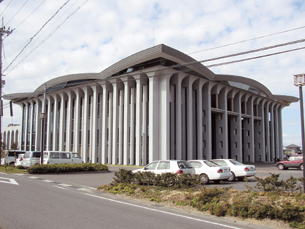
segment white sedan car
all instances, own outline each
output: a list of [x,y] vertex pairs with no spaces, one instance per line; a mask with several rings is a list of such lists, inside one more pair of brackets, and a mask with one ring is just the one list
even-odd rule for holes
[[231,170],[231,175],[229,179],[227,180],[232,181],[234,181],[236,178],[241,181],[245,178],[243,177],[248,177],[255,176],[256,174],[256,169],[254,165],[246,165],[233,159],[214,159],[212,161],[222,166],[229,166]]
[[141,169],[137,169],[132,171],[133,173],[138,172],[142,172],[147,171],[152,172],[156,174],[168,173],[175,173],[179,174],[186,173],[194,174],[194,169],[191,164],[186,161],[182,160],[157,160],[159,161],[154,161],[150,163],[143,168]]
[[226,166],[221,166],[217,164],[207,160],[189,160],[190,164],[195,168],[195,174],[198,174],[202,184],[207,184],[211,180],[215,182],[213,183],[219,183],[221,179],[222,180],[226,180],[231,176],[230,167]]
[[19,154],[17,159],[15,161],[15,166],[22,165],[23,165],[23,160],[24,154]]

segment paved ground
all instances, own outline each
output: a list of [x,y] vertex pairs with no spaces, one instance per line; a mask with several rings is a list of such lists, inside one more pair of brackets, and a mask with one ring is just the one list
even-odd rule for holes
[[[108,165],[110,172],[106,173],[88,173],[66,174],[45,174],[39,175],[35,174],[34,176],[43,179],[47,179],[56,182],[64,183],[80,187],[87,187],[95,189],[103,184],[108,184],[112,182],[116,171],[119,171],[120,168],[123,168],[132,170],[140,167],[137,166],[116,166]],[[303,171],[296,169],[283,170],[279,170],[275,167],[273,163],[255,163],[258,177],[268,177],[272,173],[280,174],[280,179],[286,180],[291,176],[299,178],[303,176]],[[232,186],[232,189],[245,190],[247,189],[245,185],[248,183],[241,181],[229,182],[227,181],[222,184],[214,184],[212,181],[208,186],[212,187],[217,186],[221,187],[222,186]],[[253,188],[257,183],[256,179],[253,177],[249,179],[248,185]]]

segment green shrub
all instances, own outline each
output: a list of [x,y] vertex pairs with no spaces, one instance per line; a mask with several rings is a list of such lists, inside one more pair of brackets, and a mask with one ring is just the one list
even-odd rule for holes
[[133,181],[134,175],[131,170],[122,169],[118,169],[120,170],[114,174],[115,176],[114,181],[118,183],[131,183]]
[[223,203],[219,202],[214,202],[210,203],[208,208],[211,214],[217,216],[225,216],[227,211],[227,205]]
[[81,164],[69,164],[63,163],[65,164],[51,164],[53,165],[45,164],[38,164],[27,169],[27,172],[31,174],[36,174],[55,173],[61,173],[78,172],[97,171],[108,171],[108,167],[106,165],[100,164],[85,163]]

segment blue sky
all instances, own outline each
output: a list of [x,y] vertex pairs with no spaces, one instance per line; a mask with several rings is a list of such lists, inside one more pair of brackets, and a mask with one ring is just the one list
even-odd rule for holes
[[[304,1],[282,0],[260,0],[252,1],[216,0],[212,1],[200,0],[179,1],[175,0],[141,0],[120,0],[116,1],[96,0],[60,0],[56,1],[46,0],[20,0],[16,1],[4,0],[0,5],[0,13],[6,27],[16,28],[12,34],[4,40],[3,69],[7,69],[3,78],[6,82],[2,92],[6,94],[33,91],[47,80],[63,75],[77,73],[100,72],[116,62],[134,53],[153,46],[162,43],[188,54],[197,60],[201,60],[264,47],[297,40],[304,39],[305,27],[305,6]],[[305,59],[304,50],[284,54],[233,64],[210,68],[214,73],[236,75],[250,78],[260,82],[270,89],[271,93],[299,97],[298,90],[293,84],[293,74],[305,73]],[[300,106],[298,102],[283,109],[283,139],[284,145],[293,144],[301,145],[300,129]],[[305,46],[304,43],[297,44],[237,57],[204,63],[206,65],[262,55]],[[3,126],[13,123],[21,123],[20,110],[17,104],[14,108],[14,117],[9,117],[9,109],[5,108],[2,120]],[[42,27],[42,29],[11,66],[7,68],[13,60],[27,43]],[[54,17],[48,24],[44,25],[66,1],[68,3]],[[279,33],[290,29],[290,32]],[[233,45],[225,46],[232,43],[237,43]],[[213,49],[221,46],[225,47]]]

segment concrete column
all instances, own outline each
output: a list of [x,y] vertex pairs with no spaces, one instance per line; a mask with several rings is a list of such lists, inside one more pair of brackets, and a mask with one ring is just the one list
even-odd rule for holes
[[119,135],[118,140],[119,142],[118,147],[119,145],[118,154],[119,160],[118,162],[121,166],[123,163],[123,129],[123,121],[124,103],[124,94],[123,90],[119,90],[119,109]]
[[89,162],[89,157],[88,140],[89,122],[89,94],[88,87],[87,87],[82,88],[82,89],[84,93],[83,105],[83,109],[82,126],[82,158],[84,162]]
[[136,147],[135,145],[136,153],[136,165],[143,165],[143,163],[141,159],[142,151],[142,107],[142,100],[143,96],[142,87],[141,78],[142,77],[138,76],[136,78],[136,131],[136,138],[135,136],[136,142],[135,140]]
[[41,129],[41,120],[39,116],[42,111],[42,104],[41,102],[38,98],[34,100],[36,103],[36,111],[35,130],[35,144],[34,142],[35,147],[34,151],[40,151],[41,149],[41,136],[42,138]]
[[90,156],[92,163],[97,163],[97,156],[98,158],[97,151],[97,136],[98,122],[97,118],[98,110],[98,90],[97,86],[92,86],[93,94],[91,102],[91,119],[90,117],[91,123],[91,143],[91,154]]
[[142,138],[142,164],[145,165],[147,164],[147,145],[148,127],[148,115],[147,111],[148,99],[148,87],[147,85],[143,85],[143,107],[142,128],[143,133]]
[[119,97],[118,92],[118,86],[116,80],[112,81],[111,82],[113,86],[113,112],[111,117],[113,118],[112,123],[112,143],[111,141],[112,147],[112,164],[118,164],[118,127],[119,129],[118,122],[118,101]]
[[108,89],[106,85],[102,85],[103,92],[102,103],[102,115],[101,113],[102,120],[101,131],[102,135],[101,144],[101,160],[102,164],[108,163],[107,162],[107,160],[106,160],[108,152],[108,145],[107,141],[108,141],[107,137],[108,127],[108,108],[109,110],[108,103]]
[[57,114],[58,108],[58,97],[56,93],[53,97],[54,97],[54,108],[53,115],[54,119],[53,124],[53,145],[52,150],[53,150],[57,151],[58,150],[57,145],[58,141],[57,140],[57,135],[59,131],[56,130],[60,127],[59,126],[57,123],[59,118]]
[[131,96],[130,113],[130,163],[131,165],[135,165],[135,95],[136,91],[134,87],[132,88],[131,89]]
[[69,90],[67,92],[68,97],[67,112],[67,119],[66,134],[67,132],[66,141],[66,151],[70,151],[72,150],[71,143],[72,124],[72,118],[73,100],[72,92],[73,91]]
[[52,122],[54,122],[54,119],[51,119],[52,107],[53,102],[53,98],[52,97],[47,95],[46,98],[48,104],[47,115],[47,121],[46,138],[46,148],[47,152],[49,150],[54,150],[52,149],[51,148],[51,133],[52,133],[51,129],[53,126],[53,124],[51,125]]
[[79,148],[80,143],[79,138],[80,140],[79,134],[80,136],[80,125],[81,127],[80,118],[80,114],[82,111],[80,110],[81,96],[80,89],[75,89],[74,91],[76,96],[75,100],[74,109],[74,137],[73,146],[74,152],[76,152],[80,154],[82,153],[80,150],[80,146]]
[[60,117],[59,134],[59,149],[60,151],[64,151],[64,135],[66,134],[70,134],[67,132],[65,133],[64,127],[65,128],[66,128],[65,125],[66,125],[65,120],[66,115],[65,112],[65,96],[63,92],[62,92],[59,94],[61,102],[60,109]]
[[160,150],[159,146],[160,142],[159,138],[160,130],[159,128],[160,124],[159,116],[160,112],[160,108],[159,106],[160,102],[160,98],[159,77],[155,76],[155,72],[150,72],[152,73],[148,73],[149,81],[149,162],[151,162],[155,160],[160,159]]
[[115,164],[115,161],[112,160],[113,150],[112,141],[113,143],[113,92],[109,92],[109,111],[108,124],[109,122],[108,131],[108,164]]
[[130,83],[128,79],[127,78],[123,78],[122,80],[124,83],[124,115],[123,119],[124,127],[123,137],[124,135],[123,144],[123,155],[124,155],[123,159],[123,163],[124,165],[128,165],[130,156],[129,154],[130,150],[129,140],[130,136],[130,103],[129,105],[130,97]]

